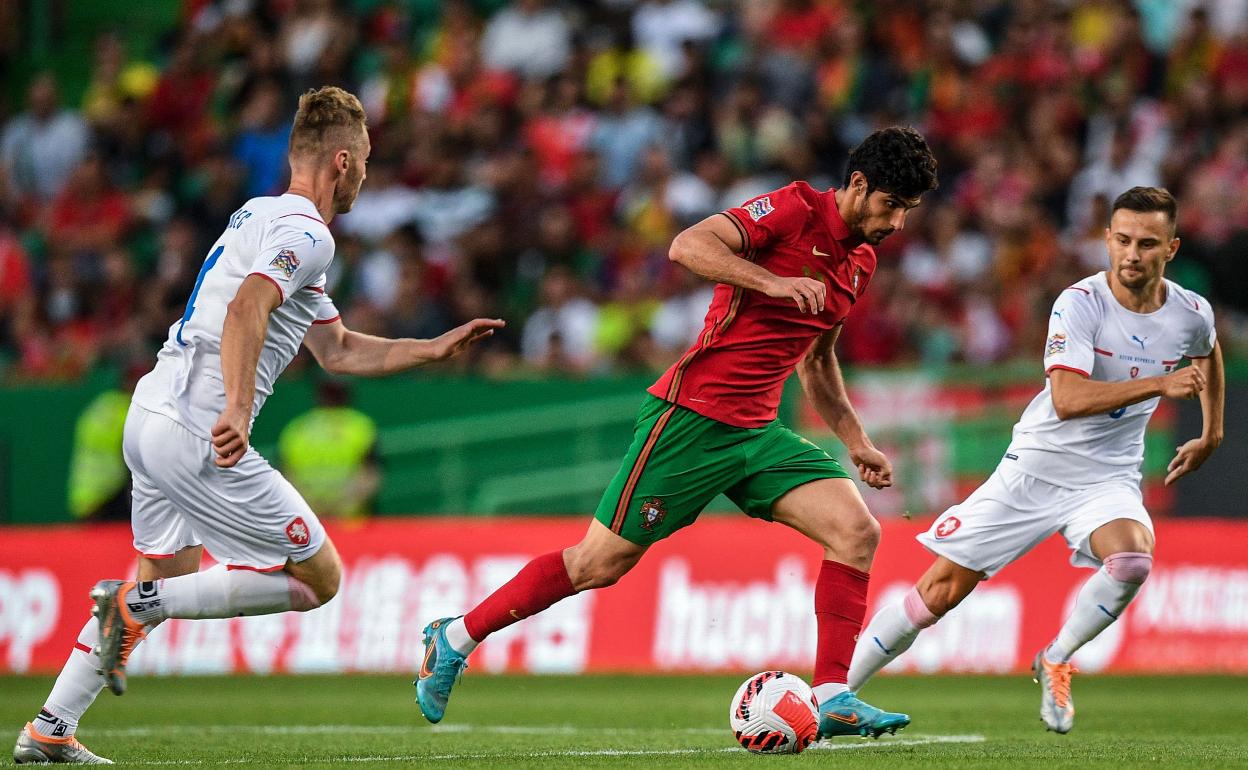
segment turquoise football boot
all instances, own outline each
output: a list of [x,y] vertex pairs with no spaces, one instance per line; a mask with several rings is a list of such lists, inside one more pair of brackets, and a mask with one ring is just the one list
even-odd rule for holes
[[820,704],[819,738],[826,738],[840,736],[859,736],[877,738],[885,732],[892,734],[910,724],[910,718],[907,714],[887,712],[863,702],[851,691],[846,691]]
[[414,684],[417,692],[416,699],[422,714],[429,722],[437,724],[443,717],[449,700],[451,691],[467,664],[466,657],[454,649],[446,638],[445,628],[454,618],[447,617],[433,621],[424,628],[425,655]]

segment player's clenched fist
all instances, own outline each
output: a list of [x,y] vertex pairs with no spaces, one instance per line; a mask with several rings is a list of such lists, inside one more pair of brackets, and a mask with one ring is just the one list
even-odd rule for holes
[[874,447],[858,447],[849,450],[850,457],[859,472],[861,479],[870,486],[876,489],[881,489],[892,486],[892,466],[886,455]]
[[217,456],[214,461],[218,467],[228,468],[238,463],[247,450],[250,415],[239,410],[227,409],[219,417],[211,432],[213,449]]
[[1162,378],[1162,391],[1164,396],[1171,398],[1178,398],[1187,399],[1194,398],[1205,389],[1206,383],[1204,374],[1198,367],[1190,366],[1167,375]]
[[776,298],[785,298],[790,299],[796,303],[799,311],[814,314],[824,311],[826,300],[826,284],[820,280],[804,277],[782,277],[778,276],[772,286],[765,291],[767,295]]

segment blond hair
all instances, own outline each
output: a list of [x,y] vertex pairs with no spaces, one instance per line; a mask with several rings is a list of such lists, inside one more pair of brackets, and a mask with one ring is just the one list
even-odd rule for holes
[[289,155],[294,156],[316,155],[330,148],[330,144],[356,149],[361,131],[365,129],[366,119],[364,110],[359,100],[354,94],[335,86],[327,86],[305,92],[300,98],[289,141]]

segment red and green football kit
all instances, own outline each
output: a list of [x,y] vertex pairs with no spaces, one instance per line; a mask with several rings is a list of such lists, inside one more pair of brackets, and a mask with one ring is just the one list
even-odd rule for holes
[[817,337],[841,323],[867,285],[876,267],[875,251],[868,245],[848,245],[850,233],[837,209],[834,191],[820,192],[804,182],[796,182],[722,213],[739,230],[744,244],[743,256],[781,277],[810,277],[827,285],[825,309],[818,314],[802,313],[791,299],[779,299],[728,285],[717,285],[703,330],[696,343],[650,389],[637,419],[633,443],[598,506],[596,519],[636,544],[651,544],[692,523],[709,502],[722,492],[750,516],[769,519],[773,503],[791,489],[813,480],[849,476],[824,450],[779,423],[776,418],[784,384]]

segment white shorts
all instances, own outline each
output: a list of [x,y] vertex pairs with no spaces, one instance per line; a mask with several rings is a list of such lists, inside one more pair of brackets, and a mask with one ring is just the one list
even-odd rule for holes
[[168,558],[187,546],[202,545],[217,562],[229,566],[267,571],[282,569],[289,559],[298,562],[314,556],[326,538],[320,521],[292,485],[250,446],[241,460],[231,468],[216,467],[211,444],[168,417],[131,404],[124,427],[123,454],[133,478],[132,526],[135,549],[148,558]]
[[1009,460],[1004,460],[991,477],[961,504],[951,507],[935,521],[930,529],[915,538],[929,550],[962,566],[991,576],[1026,553],[1056,532],[1061,532],[1072,552],[1071,563],[1076,566],[1098,567],[1101,563],[1091,551],[1090,538],[1096,529],[1115,519],[1137,520],[1152,533],[1154,528],[1143,504],[1139,485],[1127,479],[1109,480],[1087,488],[1073,489],[1056,486],[1022,472]]

